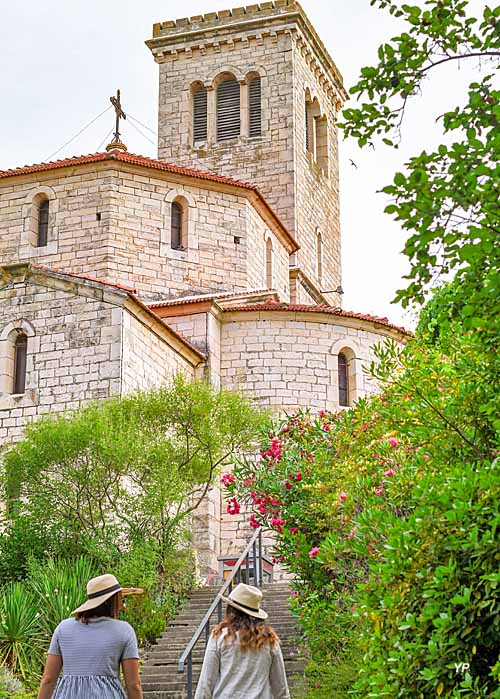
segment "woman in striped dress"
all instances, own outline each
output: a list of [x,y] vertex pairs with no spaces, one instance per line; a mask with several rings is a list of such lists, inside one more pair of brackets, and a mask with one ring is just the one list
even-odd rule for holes
[[[123,589],[113,575],[103,575],[89,581],[87,585],[87,601],[72,613],[74,616],[61,622],[54,632],[48,652],[47,660],[37,699],[142,699],[142,693],[139,669],[137,638],[133,629],[127,622],[116,619],[123,606],[123,595],[137,594],[143,591],[133,588]],[[120,666],[123,672],[126,688],[125,692],[120,680]]]

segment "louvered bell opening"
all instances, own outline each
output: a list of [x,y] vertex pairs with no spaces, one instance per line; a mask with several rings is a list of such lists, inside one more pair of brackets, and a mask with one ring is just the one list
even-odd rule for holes
[[240,85],[237,80],[233,79],[219,84],[217,91],[217,140],[220,141],[234,138],[240,135]]
[[261,123],[262,119],[261,100],[261,81],[260,76],[251,80],[249,84],[249,137],[257,137],[262,135],[262,128]]
[[200,88],[193,93],[193,138],[194,142],[202,142],[207,140],[207,88]]

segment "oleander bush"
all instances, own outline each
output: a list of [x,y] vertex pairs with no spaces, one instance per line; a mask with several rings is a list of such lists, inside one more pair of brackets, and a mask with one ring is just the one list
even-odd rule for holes
[[[380,395],[359,401],[352,410],[315,416],[306,411],[273,421],[263,436],[260,460],[242,461],[230,476],[224,476],[229,512],[239,512],[243,502],[251,508],[249,526],[270,528],[276,535],[276,558],[295,574],[293,606],[304,630],[309,657],[309,697],[435,697],[493,697],[498,690],[498,664],[500,649],[500,572],[498,546],[500,471],[497,455],[500,444],[500,424],[496,411],[500,378],[500,363],[490,333],[470,333],[451,321],[447,332],[436,337],[432,305],[423,316],[418,336],[403,349],[389,343],[378,349],[378,361],[370,370],[383,387]],[[468,670],[456,670],[463,662],[470,666]]]

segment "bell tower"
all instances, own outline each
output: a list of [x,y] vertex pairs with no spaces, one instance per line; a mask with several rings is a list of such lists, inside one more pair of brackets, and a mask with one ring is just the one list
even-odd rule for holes
[[294,0],[273,1],[154,24],[152,39],[146,42],[159,66],[159,159],[255,183],[302,248],[291,259],[291,299],[298,303],[326,302],[339,306],[341,283],[338,156],[336,118],[346,96],[341,75],[298,2]]

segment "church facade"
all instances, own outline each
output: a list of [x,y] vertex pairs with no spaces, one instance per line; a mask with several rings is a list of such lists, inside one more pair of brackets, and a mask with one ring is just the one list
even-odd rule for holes
[[[154,25],[148,46],[160,68],[158,160],[130,154],[118,139],[105,152],[0,172],[0,442],[5,445],[21,437],[26,423],[42,415],[73,409],[87,402],[160,385],[179,372],[244,392],[279,412],[303,408],[337,410],[375,389],[361,369],[374,358],[373,346],[388,338],[404,341],[405,331],[380,318],[342,310],[336,116],[346,97],[341,75],[299,4],[293,0],[277,0]],[[220,556],[237,553],[248,534],[245,524],[225,514],[219,490],[215,487],[195,518],[195,543],[202,569],[216,571]]]

